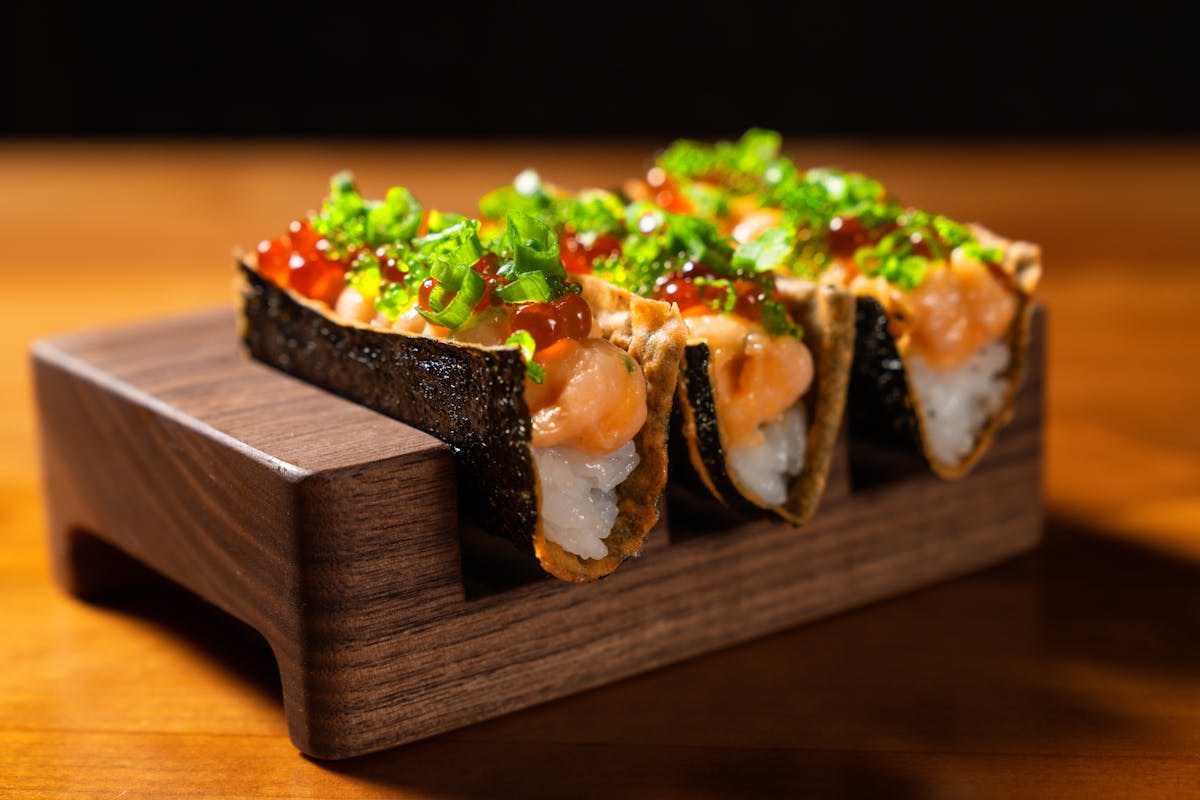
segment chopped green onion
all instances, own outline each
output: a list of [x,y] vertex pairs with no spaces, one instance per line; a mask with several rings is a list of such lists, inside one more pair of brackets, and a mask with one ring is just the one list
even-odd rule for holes
[[495,294],[507,303],[537,302],[548,302],[551,298],[551,291],[544,275],[540,272],[528,272],[519,275],[515,281],[497,290]]
[[886,193],[882,184],[862,174],[830,169],[821,168],[808,170],[804,179],[810,183],[814,183],[824,188],[834,203],[848,205],[862,202],[879,201],[883,199]]
[[932,225],[938,236],[947,247],[952,250],[970,240],[971,235],[965,226],[941,215],[935,215],[932,220]]
[[473,272],[468,265],[440,260],[435,263],[430,272],[430,276],[439,282],[440,287],[450,292],[457,292],[467,278],[468,273]]
[[451,253],[450,258],[454,263],[472,265],[476,263],[486,252],[482,244],[477,235],[473,234],[463,238],[458,247]]
[[382,204],[370,204],[366,222],[366,238],[369,245],[376,247],[392,242],[409,239],[415,235],[420,225],[423,210],[421,205],[405,187],[391,187]]
[[727,237],[720,235],[715,225],[709,221],[682,215],[672,215],[669,219],[669,233],[683,245],[684,250],[690,258],[709,267],[722,274],[731,274],[733,269],[728,259],[732,256],[732,248]]
[[[423,236],[413,240],[419,258],[430,264],[440,259],[454,264],[470,266],[479,260],[486,252],[478,236],[479,222],[475,220],[458,217],[453,223],[439,228]],[[434,211],[430,214],[431,219],[438,212]],[[438,223],[444,222],[446,215]]]
[[1002,247],[985,247],[977,241],[972,240],[961,245],[964,254],[980,262],[994,264],[1000,264],[1004,261],[1005,252]]
[[856,251],[854,258],[857,266],[862,273],[871,276],[877,275],[907,291],[915,288],[923,282],[930,264],[930,259],[903,251],[894,252],[886,237],[875,248],[865,247]]
[[707,218],[724,218],[730,214],[729,192],[717,186],[709,184],[689,181],[681,187],[684,195],[691,201],[695,208],[695,215]]
[[792,252],[794,245],[794,230],[781,227],[774,227],[766,230],[753,241],[740,245],[733,255],[732,264],[735,269],[752,270],[761,272],[774,270],[781,266]]
[[426,234],[413,240],[413,245],[419,249],[428,248],[435,245],[440,245],[449,241],[457,242],[468,228],[472,227],[470,221],[462,219],[457,220],[450,224],[444,224],[436,226],[432,224],[435,219],[439,222],[444,222],[446,218],[434,209],[430,214],[431,223]]
[[704,301],[707,306],[721,313],[728,314],[735,310],[738,298],[733,282],[727,279],[699,277],[694,280],[694,284],[699,288],[713,288],[721,290],[721,295],[717,298]]
[[541,272],[546,279],[556,278],[564,281],[567,276],[560,259],[558,237],[552,228],[532,215],[521,212],[510,212],[507,218],[507,238],[513,254],[513,268],[516,273]]
[[527,373],[534,382],[541,384],[544,380],[544,369],[533,360],[536,347],[535,338],[526,330],[522,329],[516,331],[506,339],[505,345],[519,347],[527,365]]
[[438,261],[431,271],[431,276],[439,283],[430,291],[428,301],[430,310],[419,312],[427,319],[435,324],[454,330],[460,327],[470,317],[485,291],[487,285],[481,275],[466,265],[451,264],[445,261]]
[[463,215],[433,209],[430,212],[427,222],[427,235],[439,233],[469,220]]
[[323,203],[319,212],[310,218],[310,223],[315,231],[330,242],[333,256],[339,256],[364,244],[366,237],[365,202],[356,189],[353,176],[349,171],[336,173],[330,180],[330,193]]
[[565,198],[555,203],[550,215],[556,224],[570,229],[585,246],[590,246],[598,236],[605,234],[616,234],[620,232],[623,222],[624,206],[613,193],[601,190],[585,190],[575,196]]
[[772,335],[777,336],[786,335],[798,339],[803,339],[803,329],[795,324],[783,303],[777,300],[767,300],[760,304],[761,321],[765,330]]
[[781,138],[777,132],[760,129],[749,129],[738,142],[721,141],[711,146],[688,140],[675,141],[658,159],[656,163],[676,180],[717,179],[726,184],[737,194],[746,194],[753,191],[767,169],[778,161]]

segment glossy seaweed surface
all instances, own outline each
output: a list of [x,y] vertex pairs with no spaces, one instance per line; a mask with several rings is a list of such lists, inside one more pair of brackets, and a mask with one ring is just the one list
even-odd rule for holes
[[240,265],[246,284],[243,294],[244,342],[254,358],[429,433],[447,443],[457,456],[460,505],[487,531],[504,536],[530,553],[538,512],[534,470],[529,445],[532,429],[523,391],[525,364],[518,350],[487,350],[426,337],[412,336],[338,324],[314,308],[303,304],[244,264]]
[[[751,516],[768,516],[770,512],[747,499],[730,478],[726,455],[721,441],[710,371],[711,351],[705,342],[690,343],[685,350],[683,375],[687,402],[694,420],[697,448],[709,480],[726,506],[740,513]],[[676,413],[673,420],[671,469],[673,473],[694,491],[702,495],[708,493],[691,459],[684,441],[682,414]]]
[[856,303],[856,336],[849,388],[848,415],[852,454],[860,454],[852,459],[857,484],[868,485],[910,472],[923,472],[928,468],[922,453],[920,432],[910,394],[905,367],[888,326],[888,317],[882,306],[873,298],[859,297]]

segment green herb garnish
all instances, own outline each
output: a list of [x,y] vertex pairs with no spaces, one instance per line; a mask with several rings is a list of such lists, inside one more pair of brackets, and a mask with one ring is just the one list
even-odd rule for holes
[[380,295],[383,280],[381,267],[378,260],[373,253],[365,251],[358,254],[346,274],[346,283],[364,298],[374,298]]
[[384,282],[381,286],[381,290],[375,301],[375,307],[377,311],[384,314],[393,322],[411,308],[416,297],[415,293],[409,290],[408,286],[402,282]]
[[[779,134],[753,129],[736,142],[719,142],[710,145],[684,140],[672,144],[656,161],[680,186],[681,191],[693,201],[698,215],[714,220],[727,218],[729,208],[703,199],[715,189],[755,197],[760,206],[782,210],[781,225],[762,234],[756,241],[742,245],[734,255],[734,266],[741,270],[770,269],[815,278],[832,258],[828,242],[831,221],[838,217],[861,224],[873,241],[852,254],[861,272],[877,276],[908,290],[920,284],[931,262],[942,260],[960,246],[971,257],[994,264],[1003,259],[1002,249],[982,247],[966,226],[940,215],[909,208],[889,197],[883,183],[859,173],[823,168],[799,172],[788,158],[779,155]],[[917,243],[925,245],[920,252],[913,252]]]
[[619,235],[623,229],[624,207],[619,198],[610,192],[602,190],[588,190],[556,201],[551,208],[550,221],[557,227],[568,229],[574,233],[585,246],[590,246],[600,235]]
[[753,241],[740,245],[735,252],[732,261],[733,266],[738,269],[758,271],[773,271],[781,267],[791,255],[794,249],[795,230],[788,227],[769,228]]
[[523,212],[509,212],[507,219],[506,239],[512,253],[511,271],[515,274],[534,272],[540,272],[548,281],[555,278],[565,281],[566,273],[560,259],[558,237],[551,227],[534,216]]
[[1004,261],[1005,253],[1004,249],[1000,247],[986,247],[977,241],[972,240],[966,243],[961,246],[964,254],[982,263],[1000,264]]
[[480,213],[487,218],[501,220],[513,211],[533,214],[537,214],[551,205],[551,198],[537,172],[531,169],[527,169],[516,176],[512,184],[504,186],[490,192],[479,201]]
[[929,257],[913,253],[913,245],[910,239],[899,230],[882,238],[876,245],[859,248],[854,255],[854,260],[859,271],[868,276],[879,276],[905,290],[913,290],[923,281],[931,262]]
[[423,209],[408,190],[401,187],[392,187],[384,201],[365,201],[358,191],[351,172],[342,172],[333,176],[330,183],[330,193],[318,212],[309,219],[313,229],[330,243],[330,255],[334,258],[341,258],[356,250],[377,247],[413,236],[419,227]]
[[495,294],[506,302],[513,303],[536,302],[548,302],[551,298],[551,291],[543,273],[534,271],[521,274],[512,282],[497,290]]
[[515,332],[507,338],[504,345],[520,347],[526,363],[527,374],[534,382],[539,384],[543,383],[545,375],[543,368],[533,360],[536,344],[532,335],[526,330],[521,329]]
[[786,307],[782,302],[775,300],[766,300],[760,304],[761,321],[765,330],[770,334],[776,336],[790,336],[796,339],[803,339],[803,330],[792,319]]
[[[430,212],[430,231],[425,235],[412,240],[415,257],[429,264],[439,259],[449,261],[456,264],[474,264],[486,251],[478,236],[479,224],[477,220],[448,215],[440,215],[436,212]],[[440,223],[436,228],[434,222]]]
[[472,314],[475,306],[482,298],[486,285],[483,277],[468,264],[454,264],[440,259],[431,270],[431,275],[438,283],[431,291],[428,299],[429,311],[421,310],[420,314],[432,323],[454,330],[463,325]]
[[[738,305],[737,280],[752,280],[769,295],[773,292],[772,270],[792,253],[794,232],[772,231],[751,245],[735,249],[733,240],[721,233],[714,222],[696,215],[672,214],[648,202],[633,202],[623,206],[613,193],[592,189],[573,196],[544,190],[538,213],[510,212],[506,230],[491,247],[504,262],[500,272],[507,277],[523,274],[526,261],[537,267],[543,257],[556,266],[554,271],[537,270],[547,276],[547,288],[557,297],[556,281],[560,267],[556,230],[567,232],[587,248],[603,235],[620,237],[621,247],[617,253],[596,258],[590,263],[593,274],[641,296],[654,297],[658,284],[689,262],[708,268],[715,275],[696,278],[695,285],[705,290],[706,303],[720,313],[733,313]],[[729,163],[747,169],[778,150],[770,137],[757,140],[751,135]],[[720,188],[696,188],[694,197],[717,208],[727,201],[728,193]],[[514,283],[497,292],[504,299],[541,298],[540,284],[531,291]],[[799,331],[787,317],[787,311],[780,305],[771,321],[772,331],[794,335]],[[489,197],[511,196],[496,190]],[[528,247],[531,252],[524,252],[512,242]],[[781,167],[778,175],[791,174]]]
[[734,282],[724,278],[717,278],[697,277],[693,282],[698,289],[715,289],[719,291],[704,301],[707,306],[720,313],[729,314],[735,310],[738,299]]
[[680,140],[674,143],[658,157],[657,164],[675,179],[700,180],[722,184],[737,194],[747,194],[759,188],[764,174],[779,161],[781,138],[777,132],[760,129],[750,129],[736,142],[720,142],[710,146],[688,140]]

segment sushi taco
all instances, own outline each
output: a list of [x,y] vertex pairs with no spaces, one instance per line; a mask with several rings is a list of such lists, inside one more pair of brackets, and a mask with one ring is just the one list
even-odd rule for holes
[[877,181],[860,174],[830,169],[799,170],[780,153],[780,137],[771,131],[750,130],[738,142],[699,143],[679,140],[661,154],[645,177],[627,184],[627,193],[668,210],[703,217],[731,236],[747,259],[786,278],[798,278],[851,293],[857,298],[856,343],[850,390],[850,429],[853,440],[919,453],[932,470],[944,478],[962,477],[978,461],[999,429],[1009,420],[1024,370],[1034,294],[1042,271],[1038,246],[1004,239],[981,227],[962,224],[942,215],[900,204]]
[[486,225],[496,225],[514,210],[535,215],[556,230],[568,273],[598,278],[633,295],[665,301],[680,312],[687,329],[687,346],[679,379],[674,423],[672,473],[736,511],[802,523],[812,515],[822,494],[842,416],[854,333],[854,298],[842,289],[808,284],[807,291],[780,292],[773,272],[760,268],[708,219],[673,213],[646,201],[629,201],[603,189],[567,193],[526,170],[515,181],[486,195],[479,205]]
[[255,252],[240,257],[243,340],[252,356],[445,440],[457,457],[460,504],[484,530],[504,537],[536,557],[546,571],[563,580],[583,583],[607,575],[638,550],[658,518],[658,502],[666,482],[668,421],[686,334],[677,310],[565,272],[554,233],[537,219],[518,213],[507,216],[500,230],[481,240],[478,220],[424,210],[408,191],[394,187],[383,201],[365,201],[347,174],[333,179],[330,195],[318,211],[292,223],[286,235],[261,243]]

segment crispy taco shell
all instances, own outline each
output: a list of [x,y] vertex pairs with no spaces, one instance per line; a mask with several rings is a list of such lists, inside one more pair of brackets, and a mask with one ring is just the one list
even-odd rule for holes
[[[1028,354],[1032,314],[1034,306],[1033,294],[1041,274],[1040,248],[1032,243],[1005,240],[980,226],[970,226],[973,233],[984,246],[1004,246],[1006,254],[1004,268],[1012,277],[1018,305],[1013,321],[1004,337],[1011,354],[1005,376],[1007,386],[1002,405],[983,425],[970,452],[960,462],[948,463],[937,458],[930,449],[919,395],[911,390],[906,357],[889,327],[889,317],[883,306],[871,296],[857,299],[855,352],[850,382],[850,431],[852,439],[865,442],[872,453],[888,452],[918,454],[920,460],[943,479],[955,479],[966,475],[985,453],[997,432],[1011,420],[1015,398],[1023,379]],[[864,448],[856,447],[852,451],[862,453]]]
[[463,504],[484,530],[507,538],[523,551],[535,553],[545,571],[561,579],[583,583],[611,573],[625,559],[636,554],[658,517],[657,503],[666,481],[666,426],[685,336],[682,320],[666,304],[626,297],[615,291],[597,291],[585,281],[585,297],[597,312],[605,337],[629,353],[644,368],[649,416],[634,442],[642,462],[617,489],[619,514],[607,540],[609,556],[595,560],[581,558],[546,540],[540,523],[538,481],[531,450],[532,424],[524,396],[525,363],[518,348],[490,348],[335,320],[327,307],[282,288],[258,274],[250,257],[239,259],[242,339],[250,354],[261,361],[434,435],[449,445],[457,456],[459,496],[473,500]]
[[640,461],[628,478],[617,487],[618,517],[606,541],[610,555],[600,560],[582,559],[545,538],[540,525],[535,533],[534,547],[542,566],[557,577],[578,582],[590,581],[612,572],[626,558],[639,552],[647,534],[659,518],[659,500],[665,488],[668,475],[668,438],[671,409],[687,334],[685,325],[677,309],[666,303],[644,299],[591,276],[578,276],[583,288],[583,296],[595,313],[595,318],[604,337],[630,354],[642,366],[647,388],[647,419],[634,441]]
[[814,381],[802,400],[805,405],[807,429],[804,464],[799,472],[789,480],[787,500],[781,505],[766,504],[743,486],[730,466],[717,417],[714,393],[715,380],[709,346],[703,341],[688,342],[677,392],[677,409],[672,441],[673,472],[682,482],[706,491],[729,508],[753,516],[770,516],[796,524],[805,523],[815,511],[823,493],[844,410],[850,364],[854,349],[854,297],[840,288],[816,286],[810,282],[780,278],[777,283],[780,296],[804,331],[804,340],[814,358]]

